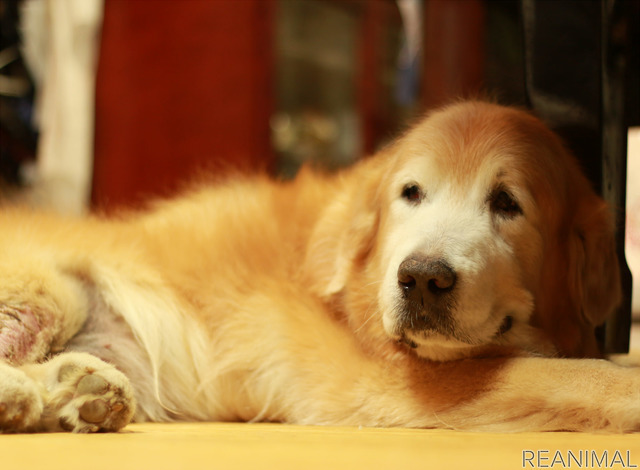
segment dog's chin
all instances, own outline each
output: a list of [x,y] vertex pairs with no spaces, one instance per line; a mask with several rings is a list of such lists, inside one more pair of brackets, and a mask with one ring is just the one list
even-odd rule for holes
[[472,337],[459,332],[457,337],[451,334],[443,333],[431,330],[415,331],[408,330],[391,334],[389,336],[410,353],[425,359],[436,361],[449,361],[481,356],[488,353],[495,354],[497,348],[515,348],[524,352],[549,356],[557,354],[556,349],[542,331],[529,325],[525,322],[516,321],[512,316],[506,315],[494,333],[486,337]]

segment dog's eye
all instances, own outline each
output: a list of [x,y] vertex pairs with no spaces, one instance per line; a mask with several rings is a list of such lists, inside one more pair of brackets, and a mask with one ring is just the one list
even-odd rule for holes
[[401,195],[404,199],[411,203],[418,204],[421,200],[423,195],[421,190],[419,186],[415,183],[411,183],[404,186]]
[[522,209],[512,196],[506,190],[499,190],[494,192],[490,199],[490,208],[492,212],[497,213],[510,218],[514,217],[523,213]]

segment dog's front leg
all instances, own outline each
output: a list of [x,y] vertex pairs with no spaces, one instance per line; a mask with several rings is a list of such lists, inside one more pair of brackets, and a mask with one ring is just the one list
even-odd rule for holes
[[[530,357],[520,357],[501,361],[494,361],[493,367],[486,367],[482,359],[470,360],[470,371],[474,368],[484,372],[478,375],[470,374],[468,384],[470,394],[467,401],[461,391],[449,390],[454,396],[461,397],[459,403],[436,413],[439,421],[445,426],[454,428],[496,431],[551,431],[555,430],[625,432],[640,431],[640,368],[618,366],[605,360],[561,359]],[[448,380],[445,376],[439,386],[446,386]],[[465,387],[465,382],[459,382],[458,386]],[[456,367],[453,362],[448,367]]]
[[464,430],[502,432],[567,431],[606,432],[627,432],[640,431],[640,368],[620,366],[604,360],[584,359],[561,359],[537,357],[486,357],[444,362],[427,361],[405,356],[386,362],[360,361],[358,370],[349,370],[351,382],[344,375],[341,389],[326,390],[326,384],[317,396],[333,396],[341,399],[324,401],[324,415],[318,414],[299,422],[387,427],[444,428]]

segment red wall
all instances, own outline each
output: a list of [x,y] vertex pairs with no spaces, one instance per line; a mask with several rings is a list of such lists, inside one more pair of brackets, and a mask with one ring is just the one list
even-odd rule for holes
[[106,0],[104,22],[96,88],[96,121],[93,205],[107,209],[138,201],[143,197],[171,192],[177,185],[202,167],[219,173],[232,168],[271,168],[273,163],[268,128],[272,97],[272,49],[271,36],[273,5],[272,0],[214,1],[203,0],[171,1]]

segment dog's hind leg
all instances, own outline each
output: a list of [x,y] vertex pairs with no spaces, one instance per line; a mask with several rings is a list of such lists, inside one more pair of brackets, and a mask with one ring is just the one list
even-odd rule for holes
[[78,432],[117,431],[129,423],[135,411],[135,401],[132,389],[127,378],[113,366],[89,354],[72,352],[61,354],[46,362],[38,364],[28,364],[17,368],[0,363],[0,432],[51,431],[64,430]]
[[70,338],[79,330],[86,319],[88,306],[87,293],[81,277],[57,264],[44,253],[34,252],[0,260],[0,360],[15,365],[43,360],[47,354],[59,351]]
[[0,361],[0,432],[22,432],[36,429],[41,419],[44,408],[42,396],[42,390],[39,385],[22,371]]

